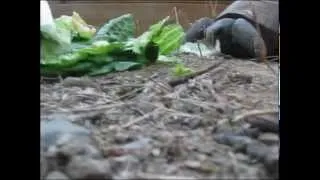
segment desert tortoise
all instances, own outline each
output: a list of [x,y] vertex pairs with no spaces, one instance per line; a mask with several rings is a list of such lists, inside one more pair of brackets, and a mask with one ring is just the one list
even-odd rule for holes
[[220,48],[222,53],[231,55],[235,57],[244,58],[254,58],[264,56],[278,55],[279,41],[279,16],[278,1],[255,1],[237,0],[231,4],[214,19],[212,19],[205,17],[198,20],[186,31],[185,42],[194,42],[197,40],[205,39],[206,42],[213,46],[216,44],[216,40],[220,40]]

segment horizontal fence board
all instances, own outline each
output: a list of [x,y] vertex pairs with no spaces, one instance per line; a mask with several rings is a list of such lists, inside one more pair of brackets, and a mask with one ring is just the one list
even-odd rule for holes
[[[213,1],[210,9],[210,3],[205,1],[200,1],[192,3],[185,3],[179,2],[169,3],[158,1],[156,4],[155,1],[151,2],[131,3],[124,3],[120,0],[116,3],[107,1],[106,0],[102,1],[94,0],[96,1],[67,1],[64,3],[60,1],[49,1],[49,3],[55,18],[64,15],[71,15],[73,11],[75,11],[80,14],[87,23],[96,26],[100,26],[108,20],[128,13],[132,13],[136,21],[138,21],[138,34],[146,30],[150,25],[155,23],[165,17],[171,14],[175,17],[173,11],[174,7],[176,7],[179,13],[179,22],[184,28],[188,28],[190,23],[197,19],[205,16],[210,17],[212,13],[211,14],[211,9],[214,9],[215,5]],[[216,13],[221,12],[230,2],[226,1],[222,1],[216,5]]]

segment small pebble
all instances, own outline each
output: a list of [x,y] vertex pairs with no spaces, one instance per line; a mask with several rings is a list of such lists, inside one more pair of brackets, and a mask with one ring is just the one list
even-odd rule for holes
[[203,154],[198,154],[197,156],[197,160],[201,161],[205,161],[207,159],[207,155]]
[[117,125],[109,125],[108,128],[108,130],[104,130],[105,132],[108,131],[113,131],[118,132],[120,129],[121,128]]
[[277,134],[273,133],[264,133],[262,134],[258,137],[258,141],[259,140],[264,143],[268,145],[273,145],[279,143],[279,136]]
[[240,129],[235,131],[235,134],[242,136],[248,136],[253,138],[257,138],[259,136],[260,132],[258,128],[242,128]]
[[118,144],[123,144],[131,142],[135,139],[134,138],[127,134],[121,133],[117,133],[114,137],[114,142]]
[[199,152],[207,155],[210,156],[214,153],[215,149],[214,145],[213,147],[211,143],[202,143],[201,145],[197,147],[197,151]]
[[206,163],[202,163],[199,161],[194,161],[188,160],[190,161],[186,161],[184,164],[185,167],[195,170],[205,173],[211,173],[215,171],[216,169],[213,165]]
[[154,157],[158,157],[160,154],[161,153],[160,149],[156,148],[157,149],[153,149],[152,152],[151,152]]
[[275,133],[279,133],[279,129],[278,114],[274,114],[276,115],[262,116],[256,116],[258,117],[252,116],[247,118],[247,122],[249,122],[253,128],[259,128],[260,131],[265,132]]
[[247,162],[249,161],[249,158],[245,155],[242,153],[236,153],[235,156],[236,154],[236,158],[238,161]]
[[164,131],[160,131],[160,132],[153,135],[153,139],[163,142],[167,142],[171,140],[172,138],[173,140],[173,136],[170,132]]
[[251,143],[253,144],[249,144],[246,148],[246,153],[253,158],[258,159],[259,161],[264,159],[270,150],[270,148],[267,148],[269,147],[261,143]]
[[250,84],[251,82],[252,84],[253,77],[251,75],[247,74],[233,73],[235,74],[231,74],[227,77],[229,78],[231,82],[246,83]]
[[165,171],[167,175],[168,174],[176,174],[179,170],[178,166],[174,165],[168,165],[165,167],[167,167]]
[[54,172],[49,173],[47,177],[44,179],[49,180],[69,180],[69,179],[66,175],[61,172],[57,171],[52,171]]
[[223,144],[234,147],[235,148],[240,151],[244,151],[246,149],[247,145],[251,144],[253,141],[252,139],[246,136],[241,136],[233,135],[228,133],[226,134],[219,134],[214,136],[214,138],[218,143]]
[[183,137],[187,137],[187,133],[182,131],[177,131],[172,134],[176,137],[182,138]]
[[137,140],[124,145],[123,148],[126,149],[139,149],[143,148],[149,144],[150,140],[149,138],[140,138]]
[[201,163],[199,161],[195,161],[189,160],[184,162],[184,166],[189,168],[192,169],[197,169],[201,167]]
[[130,128],[130,130],[134,130],[137,131],[141,130],[141,127],[137,125],[132,125]]

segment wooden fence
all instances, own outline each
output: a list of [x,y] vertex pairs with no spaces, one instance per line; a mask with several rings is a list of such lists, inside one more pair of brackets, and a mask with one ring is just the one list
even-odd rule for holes
[[168,1],[170,0],[163,1],[159,0],[149,1],[145,0],[140,2],[127,0],[110,1],[106,0],[88,0],[84,1],[70,0],[59,0],[49,1],[49,3],[53,12],[54,17],[58,17],[62,15],[71,15],[74,10],[78,13],[85,19],[87,23],[96,26],[101,26],[106,20],[114,18],[127,13],[132,13],[138,26],[138,33],[145,31],[150,25],[169,15],[174,15],[173,7],[176,7],[179,19],[179,23],[185,28],[188,28],[190,23],[199,18],[204,16],[211,17],[213,9],[216,9],[216,14],[222,11],[231,1],[216,1],[214,0],[210,1],[192,0],[194,1],[186,0],[185,2],[181,1]]

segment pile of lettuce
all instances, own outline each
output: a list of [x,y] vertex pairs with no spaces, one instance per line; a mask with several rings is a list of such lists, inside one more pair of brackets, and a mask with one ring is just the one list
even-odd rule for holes
[[80,76],[87,75],[92,76],[101,75],[116,71],[121,71],[135,69],[153,63],[162,57],[169,55],[180,47],[184,34],[183,28],[179,25],[172,22],[169,16],[163,19],[157,23],[149,27],[149,30],[137,37],[134,36],[136,30],[134,18],[131,14],[126,14],[108,21],[98,30],[87,24],[75,11],[72,16],[62,16],[56,19],[53,24],[41,26],[41,54],[40,67],[42,76]]

